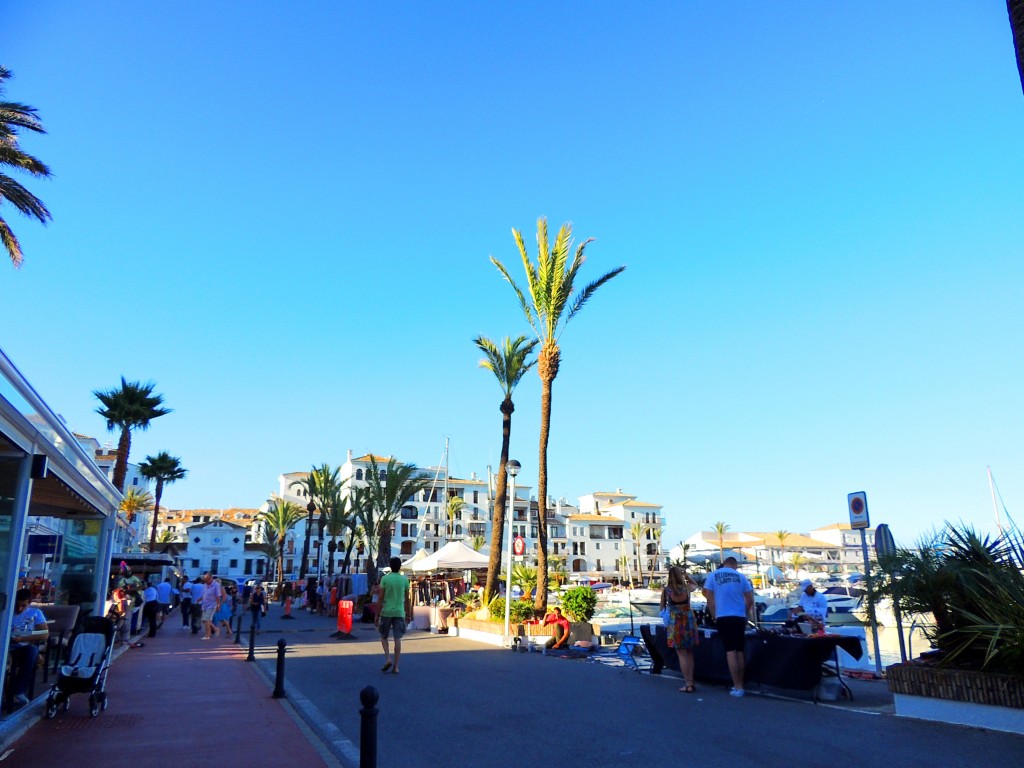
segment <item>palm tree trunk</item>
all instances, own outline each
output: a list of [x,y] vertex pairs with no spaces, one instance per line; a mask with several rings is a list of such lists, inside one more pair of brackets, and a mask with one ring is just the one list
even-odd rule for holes
[[1019,77],[1024,90],[1024,0],[1007,0],[1007,7],[1014,45]]
[[149,547],[151,553],[155,550],[156,536],[160,502],[161,500],[164,481],[158,477],[156,483],[156,487],[154,497],[154,504],[153,517]]
[[284,563],[285,536],[280,536],[278,540],[278,571],[277,575],[278,589],[278,595],[280,595],[283,588],[284,578],[283,561]]
[[126,475],[128,458],[130,452],[131,440],[131,430],[127,427],[122,427],[115,459],[114,469],[112,483],[123,494]]
[[488,567],[485,585],[483,606],[486,606],[492,596],[498,593],[498,580],[501,568],[501,559],[505,544],[504,535],[506,524],[508,487],[506,469],[509,456],[511,418],[514,408],[511,397],[506,397],[500,407],[502,414],[502,439],[500,459],[496,481],[496,492]]
[[547,469],[547,456],[550,426],[553,374],[557,372],[557,348],[555,348],[553,366],[549,360],[548,349],[546,346],[540,354],[540,363],[539,367],[542,380],[538,478],[538,542],[537,565],[537,589],[534,604],[535,610],[546,611],[547,599],[548,566],[547,559],[547,490],[548,486]]

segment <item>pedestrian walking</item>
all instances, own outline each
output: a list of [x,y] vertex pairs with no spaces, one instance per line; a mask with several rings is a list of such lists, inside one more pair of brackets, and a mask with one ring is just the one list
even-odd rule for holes
[[187,574],[183,574],[183,582],[180,587],[180,591],[181,628],[183,630],[188,630],[191,622],[192,596],[192,589],[193,585],[187,576]]
[[[401,559],[393,556],[389,563],[391,572],[380,579],[380,589],[383,596],[383,604],[375,622],[380,633],[386,661],[381,671],[398,674],[401,650],[401,639],[405,632],[407,623],[412,617],[412,610],[409,580],[400,573]],[[389,633],[394,637],[394,654],[393,661],[389,648]]]
[[251,615],[251,624],[257,632],[260,630],[261,620],[266,614],[267,610],[267,597],[261,584],[257,583],[253,588],[252,593],[250,597],[249,608]]
[[192,596],[190,614],[190,623],[192,634],[198,634],[201,626],[203,609],[202,602],[206,587],[205,579],[201,577],[192,582],[191,591]]
[[207,572],[204,577],[205,587],[201,601],[202,612],[201,616],[204,633],[203,640],[209,640],[214,636],[218,635],[219,631],[214,622],[214,617],[223,599],[223,593],[219,582],[213,578],[212,573]]
[[158,618],[160,610],[160,604],[158,600],[158,590],[152,584],[148,584],[143,592],[143,619],[149,625],[148,637],[155,637],[159,622]]

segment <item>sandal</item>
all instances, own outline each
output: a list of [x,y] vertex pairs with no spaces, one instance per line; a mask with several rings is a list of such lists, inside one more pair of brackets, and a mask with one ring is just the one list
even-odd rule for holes
[[691,694],[696,692],[696,688],[693,684],[689,684],[685,686],[678,689],[678,691],[684,693]]

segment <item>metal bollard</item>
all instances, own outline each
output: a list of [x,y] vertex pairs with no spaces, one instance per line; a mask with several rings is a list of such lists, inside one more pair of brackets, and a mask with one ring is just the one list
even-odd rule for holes
[[378,691],[372,686],[367,686],[360,691],[360,700],[363,706],[360,712],[361,719],[360,734],[360,768],[376,768],[377,760],[377,719],[379,711],[376,706],[379,699]]
[[249,646],[248,655],[246,659],[247,662],[256,662],[254,651],[255,647],[255,623],[251,623],[249,630]]
[[285,698],[284,682],[285,672],[285,652],[287,643],[285,639],[281,638],[277,643],[277,660],[275,686],[272,696],[275,698]]
[[235,633],[235,644],[241,645],[241,632],[243,615],[241,612],[238,617],[237,626]]

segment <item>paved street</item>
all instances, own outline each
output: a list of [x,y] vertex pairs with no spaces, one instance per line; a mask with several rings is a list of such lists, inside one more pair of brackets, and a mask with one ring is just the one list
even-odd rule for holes
[[[379,690],[379,766],[411,768],[435,762],[447,766],[529,766],[561,761],[593,768],[643,764],[660,765],[676,754],[714,766],[737,759],[750,765],[775,766],[839,761],[848,766],[933,766],[936,760],[961,765],[1006,761],[1015,765],[1024,751],[1023,737],[896,718],[891,713],[891,698],[883,681],[854,681],[855,701],[827,705],[754,694],[734,700],[724,688],[702,685],[694,696],[677,693],[678,679],[537,654],[518,654],[445,636],[413,631],[406,637],[400,675],[381,673],[382,651],[372,625],[354,625],[355,640],[330,640],[330,620],[299,614],[296,622],[271,622],[284,632],[267,632],[268,643],[282,636],[288,641],[287,676],[289,699],[339,755],[354,759],[359,731],[359,692],[367,684]],[[274,656],[269,648],[259,654],[263,670],[273,675]]]

